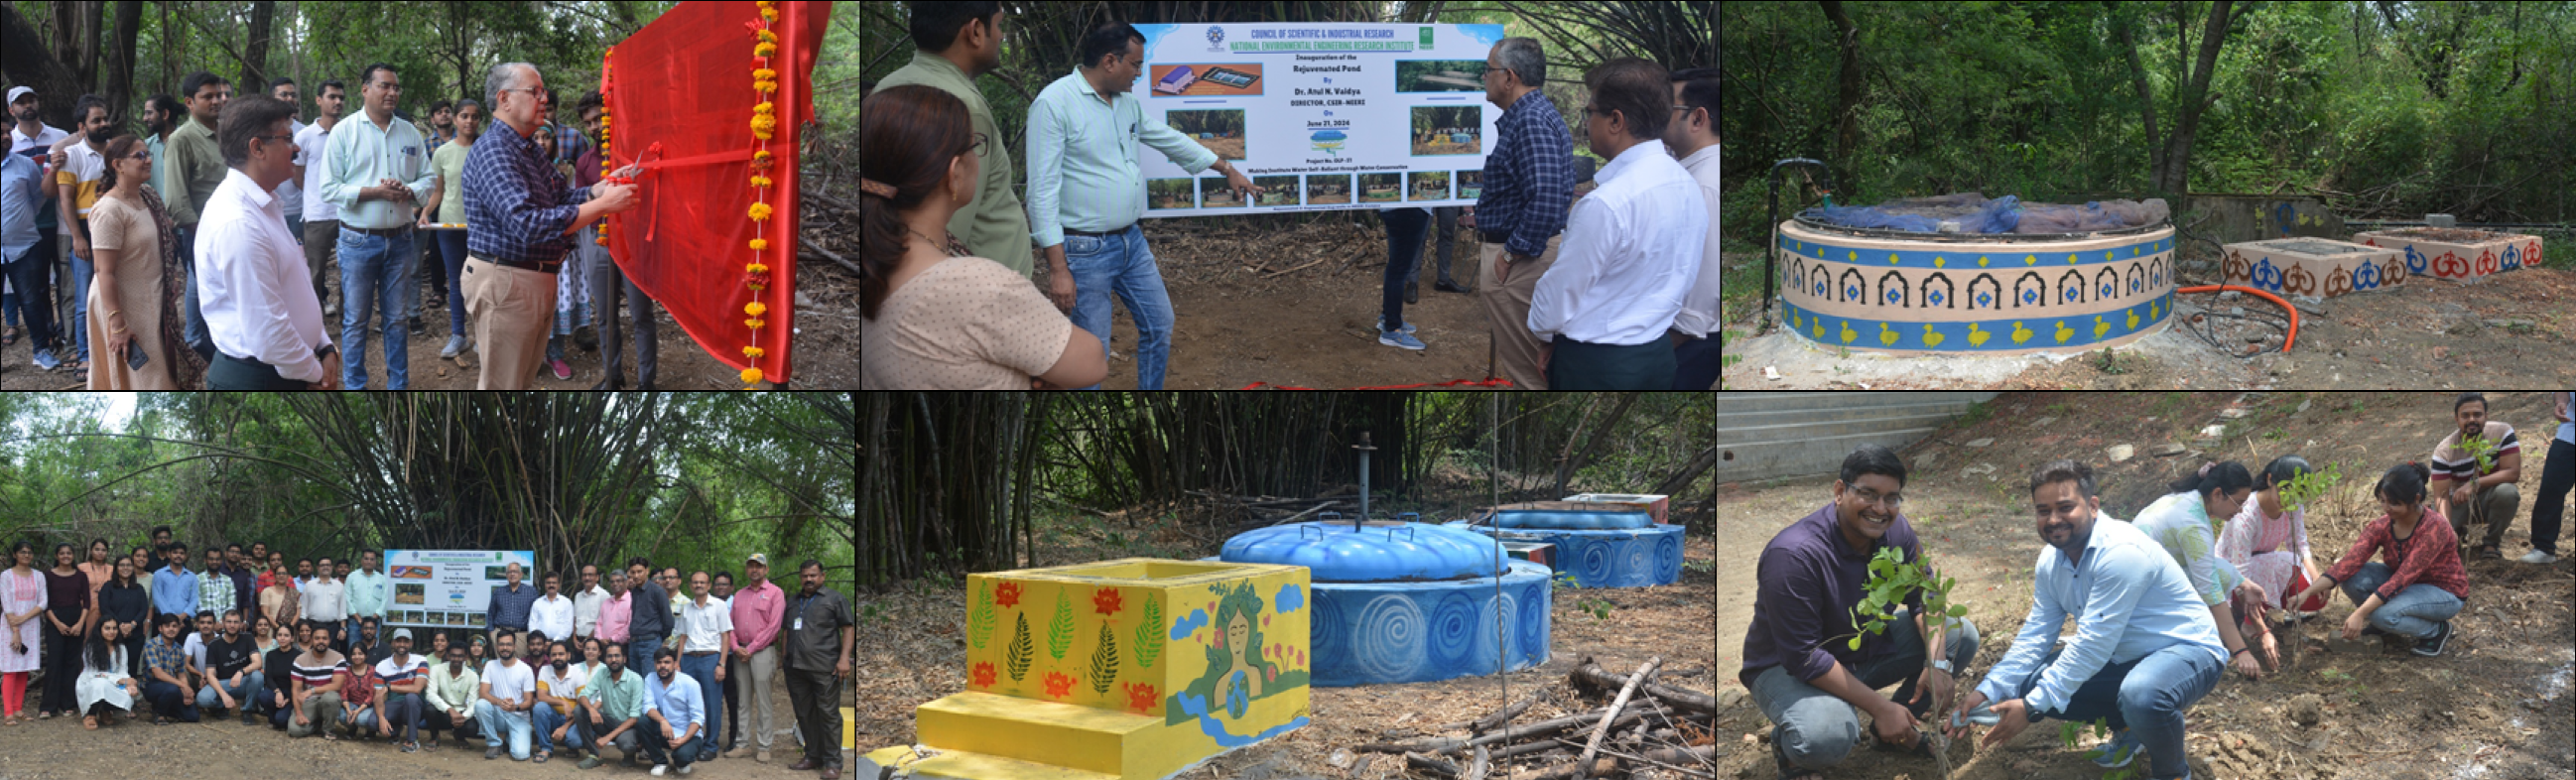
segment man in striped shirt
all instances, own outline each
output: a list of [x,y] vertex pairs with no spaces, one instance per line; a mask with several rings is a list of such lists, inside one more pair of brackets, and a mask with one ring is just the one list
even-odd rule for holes
[[[2449,520],[2457,538],[2468,539],[2467,525],[2474,519],[2487,525],[2487,530],[2476,555],[2482,558],[2501,558],[2500,544],[2519,506],[2520,445],[2512,425],[2486,418],[2487,400],[2478,392],[2461,393],[2455,401],[2455,421],[2459,428],[2440,441],[2432,455],[2429,490],[2436,510]],[[2487,450],[2483,459],[2464,445],[2473,438]]]
[[425,659],[411,654],[413,642],[411,633],[407,628],[395,630],[392,641],[393,653],[376,664],[376,674],[380,679],[386,695],[379,699],[380,712],[384,715],[378,719],[380,733],[388,737],[394,736],[397,723],[401,729],[401,748],[403,752],[418,752],[417,732],[424,705],[423,691],[426,687],[428,670]]

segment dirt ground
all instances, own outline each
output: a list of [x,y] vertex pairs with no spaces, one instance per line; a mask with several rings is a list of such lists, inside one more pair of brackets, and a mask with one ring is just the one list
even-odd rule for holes
[[[804,264],[798,293],[810,303],[799,311],[792,383],[796,389],[844,389],[857,387],[859,345],[856,282],[845,270],[826,262]],[[737,370],[714,360],[657,305],[658,386],[667,390],[714,390],[742,388]],[[447,309],[424,292],[422,315],[425,335],[408,337],[410,390],[473,390],[478,382],[476,364],[439,357],[448,335]],[[73,371],[41,371],[32,364],[31,341],[23,336],[14,344],[0,350],[0,390],[80,390],[87,386]],[[571,380],[557,380],[549,369],[540,369],[532,390],[586,390],[598,384],[605,375],[600,351],[573,346],[566,349],[566,361],[573,371]],[[385,388],[382,345],[369,335],[370,389]],[[629,342],[622,361],[626,389],[636,389],[632,331],[621,313],[621,329]],[[332,298],[339,296],[336,270],[327,269]],[[338,317],[327,317],[333,339],[338,340]]]
[[[1856,354],[1848,357],[1781,333],[1729,342],[1729,354],[1747,358],[1724,372],[1722,385],[1740,389],[1867,388],[1871,389],[1976,387],[2002,389],[2342,388],[2507,386],[2536,387],[2576,385],[2576,363],[2562,359],[2576,350],[2576,271],[2530,267],[2467,285],[2423,277],[2387,291],[2340,296],[2318,304],[2302,304],[2297,342],[2288,355],[2280,352],[2282,330],[2227,321],[2217,339],[2231,350],[2244,350],[2253,335],[2272,334],[2252,357],[2239,358],[2179,329],[2187,318],[2203,312],[2279,317],[2279,307],[2259,299],[2223,300],[2219,294],[2180,295],[2175,327],[2116,350],[2111,372],[2101,368],[2098,351],[2071,358],[1882,358]],[[1784,375],[1778,382],[1764,376],[1765,366]]]
[[1192,139],[1222,159],[1231,160],[1245,160],[1245,139],[1240,137],[1202,139],[1193,136]]
[[[1185,227],[1165,221],[1146,221],[1145,228],[1177,316],[1165,386],[1172,389],[1238,389],[1255,382],[1318,388],[1381,386],[1485,378],[1487,370],[1487,318],[1473,295],[1437,291],[1436,236],[1425,241],[1418,303],[1405,306],[1404,317],[1428,348],[1416,352],[1378,344],[1374,328],[1380,312],[1387,247],[1383,231],[1355,215],[1347,221],[1326,219],[1289,232]],[[1113,349],[1106,389],[1134,389],[1136,330],[1123,304],[1114,306]],[[1456,236],[1450,273],[1461,284],[1474,285],[1478,242],[1471,231],[1461,229]]]
[[[2194,777],[2239,780],[2467,779],[2562,780],[2576,775],[2576,698],[2568,695],[2576,648],[2570,613],[2576,585],[2569,562],[2539,567],[2510,561],[2527,549],[2528,498],[2501,560],[2468,560],[2472,593],[2447,653],[2432,659],[2383,652],[2374,641],[2344,642],[2334,631],[2352,607],[2339,599],[2308,624],[2283,634],[2283,668],[2257,682],[2227,671],[2213,692],[2188,712],[2187,748]],[[2099,469],[2105,511],[2124,519],[2163,492],[2162,483],[2203,461],[2197,453],[2164,459],[2150,453],[2168,441],[2259,467],[2273,456],[2296,451],[2319,464],[2340,463],[2345,482],[2309,515],[2310,536],[2320,567],[2329,565],[2378,511],[2365,511],[2367,488],[2389,464],[2425,453],[2449,427],[2450,393],[2257,393],[2246,402],[2247,416],[2232,421],[2219,415],[2240,393],[2012,393],[1988,401],[1989,418],[1951,426],[1900,453],[1912,464],[1905,513],[1926,542],[1926,554],[1958,581],[1954,603],[1966,603],[1985,641],[1962,681],[1975,681],[2000,657],[2030,605],[2030,568],[2040,548],[2023,505],[2023,476],[2049,458],[2082,457]],[[1716,530],[1721,539],[1763,539],[1830,500],[1830,476],[1721,487]],[[1990,751],[1956,743],[1951,753],[1960,780],[2102,777],[2080,751],[2062,748],[2052,721]],[[1720,759],[1721,778],[1770,778],[1766,720],[1748,704],[1720,721],[1743,749]],[[1928,761],[1863,751],[1826,774],[1833,778],[1932,778],[1937,771]],[[1733,666],[1750,613],[1749,586],[1721,584],[1718,616],[1721,666]],[[2493,415],[2534,437],[2554,427],[2542,393],[2494,394]],[[1718,570],[1749,572],[1758,543],[1721,546]],[[2288,706],[2302,694],[2322,697],[2322,719],[2312,728],[2293,723]],[[2541,473],[2539,453],[2525,456],[2522,489],[2533,496]],[[2126,443],[2137,453],[2112,465],[2104,449]],[[2226,437],[2196,442],[2196,430],[2226,424]],[[1982,449],[1964,445],[1984,437],[1995,441]],[[1729,676],[1720,691],[1742,690]]]
[[[199,723],[156,726],[145,720],[84,731],[80,719],[56,718],[0,729],[0,776],[14,780],[76,780],[149,777],[177,771],[194,778],[294,777],[321,780],[379,780],[383,778],[537,778],[587,776],[570,761],[559,756],[542,765],[508,759],[484,761],[479,740],[462,749],[456,740],[443,737],[439,750],[404,754],[383,739],[326,741],[316,738],[292,739],[261,724],[247,727],[234,718],[209,718]],[[762,764],[750,759],[722,759],[698,766],[694,778],[812,778],[812,772],[789,773],[785,768],[799,760],[794,736],[780,734],[773,739],[772,763]],[[773,683],[773,721],[780,730],[793,729],[793,718],[782,678]],[[620,768],[618,753],[612,748],[607,763],[591,774],[642,778],[645,770]],[[33,710],[38,686],[30,686],[29,705]],[[852,701],[844,685],[843,707]]]
[[1480,142],[1471,138],[1470,142],[1461,144],[1449,141],[1434,141],[1416,140],[1412,146],[1412,155],[1472,155],[1481,152]]
[[[1717,580],[1703,563],[1716,554],[1708,537],[1689,535],[1685,548],[1686,569],[1679,584],[1649,588],[1557,591],[1552,598],[1549,662],[1537,668],[1503,675],[1414,684],[1311,689],[1312,724],[1278,738],[1225,755],[1181,774],[1181,779],[1275,780],[1279,778],[1360,778],[1380,780],[1405,776],[1400,757],[1374,754],[1335,755],[1359,744],[1439,733],[1432,726],[1475,720],[1544,688],[1551,698],[1531,708],[1518,722],[1533,722],[1605,704],[1572,696],[1565,676],[1589,656],[1606,669],[1631,671],[1655,655],[1680,674],[1661,678],[1665,684],[1705,692],[1711,689],[1710,605]],[[966,688],[962,589],[922,587],[909,592],[859,597],[863,616],[873,607],[888,639],[860,648],[858,689],[865,693],[858,709],[858,750],[910,743],[914,738],[914,707]],[[1099,539],[1136,531],[1122,527],[1100,527],[1071,543],[1071,552],[1050,552],[1046,566],[1138,554],[1100,548]],[[1608,621],[1579,609],[1578,599],[1600,599],[1610,604]],[[1194,540],[1164,531],[1161,539],[1195,551]],[[1188,557],[1215,553],[1213,546]]]

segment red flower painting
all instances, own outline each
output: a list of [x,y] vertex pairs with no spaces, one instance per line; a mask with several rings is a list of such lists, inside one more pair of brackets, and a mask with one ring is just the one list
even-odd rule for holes
[[1150,713],[1159,701],[1155,686],[1147,684],[1126,683],[1124,687],[1130,699],[1130,708],[1141,712]]
[[1115,588],[1098,590],[1093,598],[1097,614],[1116,615],[1122,608],[1122,596]]
[[996,682],[996,671],[992,664],[988,662],[976,664],[973,670],[972,683],[974,687],[983,688],[990,688]]
[[1055,672],[1049,672],[1045,682],[1046,693],[1052,698],[1061,698],[1067,695],[1076,681],[1074,678]]
[[1005,608],[1014,607],[1018,603],[1022,590],[1021,586],[1014,582],[1002,582],[995,589],[996,604]]

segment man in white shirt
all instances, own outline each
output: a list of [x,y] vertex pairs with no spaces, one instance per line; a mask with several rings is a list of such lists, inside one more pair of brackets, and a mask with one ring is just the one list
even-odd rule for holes
[[1701,244],[1709,228],[1707,207],[1689,174],[1668,154],[1661,137],[1670,117],[1668,73],[1662,66],[1634,57],[1607,62],[1586,75],[1593,102],[1584,108],[1592,151],[1612,161],[1595,176],[1600,188],[1575,202],[1558,258],[1536,284],[1526,325],[1544,343],[1540,363],[1551,390],[1665,390],[1672,387],[1677,366],[1668,333],[1698,275]]
[[507,737],[507,747],[515,761],[526,761],[530,755],[531,713],[534,703],[535,676],[532,667],[517,660],[517,634],[503,632],[498,635],[494,645],[496,660],[488,661],[479,678],[478,699],[474,709],[474,719],[484,724],[487,743],[486,760],[496,759],[504,747],[503,735]]
[[1677,367],[1674,391],[1714,389],[1719,374],[1720,350],[1714,335],[1722,325],[1719,308],[1721,277],[1719,249],[1719,148],[1715,120],[1719,76],[1715,68],[1694,68],[1670,73],[1673,118],[1664,132],[1664,142],[1698,186],[1705,203],[1708,219],[1697,279],[1687,294],[1673,327]]
[[302,282],[306,277],[296,261],[301,249],[288,233],[275,189],[294,174],[295,149],[288,126],[294,107],[271,98],[254,96],[228,102],[222,110],[217,140],[230,170],[203,210],[194,241],[196,285],[216,356],[207,369],[208,390],[332,390],[338,388],[339,360],[323,327],[319,304]]
[[[602,606],[610,596],[599,584],[600,570],[595,564],[584,564],[581,568],[581,590],[574,595],[574,637],[588,638],[594,635]],[[587,659],[592,663],[598,663],[600,659]]]
[[[339,224],[337,206],[323,196],[320,183],[327,172],[323,153],[328,145],[330,132],[341,116],[346,97],[346,88],[339,80],[327,80],[318,85],[316,94],[317,122],[299,127],[294,142],[298,150],[298,177],[303,218],[300,236],[306,264],[317,300],[329,301],[324,270],[334,255]],[[325,316],[337,315],[337,306],[325,308]]]
[[334,560],[324,556],[316,576],[304,586],[304,617],[329,633],[329,642],[334,648],[346,646],[349,635],[344,625],[349,610],[345,582],[332,577]]
[[729,606],[711,595],[711,581],[707,572],[699,571],[690,575],[689,586],[691,598],[682,605],[673,644],[680,654],[680,671],[696,681],[708,705],[706,738],[701,744],[697,762],[713,761],[718,753],[717,736],[722,733],[722,699],[727,670],[723,660],[732,643],[733,626]]
[[531,605],[528,620],[530,632],[540,632],[551,639],[567,639],[572,637],[574,628],[574,602],[560,595],[560,581],[558,572],[549,572],[543,576],[544,594]]

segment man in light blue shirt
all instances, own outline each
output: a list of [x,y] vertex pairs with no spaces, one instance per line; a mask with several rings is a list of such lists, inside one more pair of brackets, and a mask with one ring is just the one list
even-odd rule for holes
[[198,577],[186,568],[186,546],[182,543],[172,544],[169,551],[171,564],[154,573],[150,592],[157,618],[162,615],[175,615],[184,620],[190,619],[198,607]]
[[402,322],[412,298],[413,263],[418,254],[414,229],[418,205],[435,180],[428,146],[416,126],[393,116],[402,91],[398,75],[390,65],[376,62],[362,72],[363,121],[343,121],[330,132],[321,160],[307,163],[322,165],[322,198],[335,206],[340,226],[335,246],[341,269],[343,307],[340,344],[343,348],[342,389],[365,390],[368,377],[366,347],[369,316],[381,309],[387,390],[408,389],[407,340]]
[[1174,316],[1159,270],[1137,224],[1145,209],[1145,185],[1138,162],[1137,143],[1150,146],[1193,175],[1213,167],[1239,192],[1259,193],[1247,178],[1205,147],[1147,115],[1130,91],[1142,70],[1144,37],[1133,26],[1114,22],[1096,29],[1082,40],[1082,67],[1046,87],[1030,106],[1026,133],[1029,164],[1028,205],[1032,233],[1052,274],[1047,294],[1080,328],[1099,337],[1107,351],[1112,312],[1108,297],[1113,292],[1124,301],[1138,329],[1138,390],[1161,390]]
[[[2012,646],[1951,716],[1950,737],[1967,736],[1966,714],[1991,701],[1991,714],[1977,720],[1992,727],[1981,744],[1999,746],[2043,716],[2082,723],[2104,718],[2119,736],[2100,750],[2095,763],[2110,769],[2128,765],[2142,751],[2150,757],[2156,780],[2190,777],[2185,761],[2183,712],[2213,688],[2227,655],[2209,613],[2178,564],[2157,543],[2127,523],[2101,514],[2092,471],[2082,464],[2061,460],[2044,465],[2030,482],[2038,532],[2047,544],[2034,568],[2034,603]],[[2077,636],[2052,650],[2065,619],[2077,618]]]
[[643,705],[645,716],[653,725],[642,740],[644,753],[654,766],[656,775],[675,760],[684,773],[697,757],[707,714],[706,705],[697,682],[688,675],[679,674],[680,667],[677,650],[665,647],[655,652],[655,673],[647,678]]
[[381,621],[385,618],[387,593],[389,582],[387,575],[377,569],[381,556],[376,550],[367,550],[362,553],[360,569],[351,573],[345,580],[348,611],[351,618],[364,617],[373,617]]

